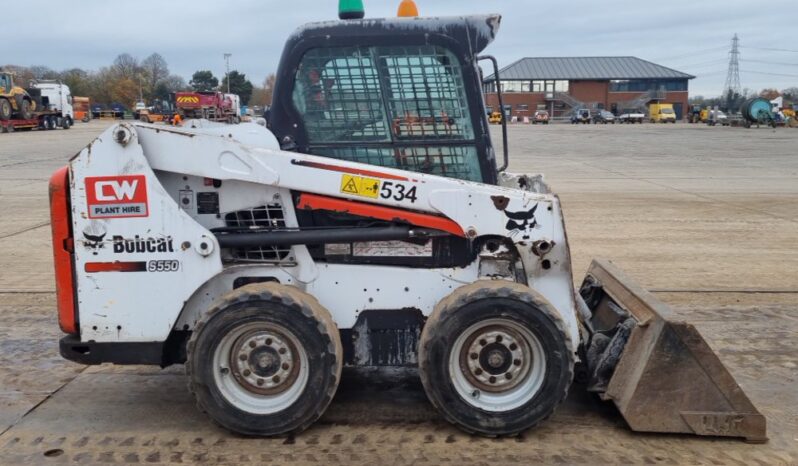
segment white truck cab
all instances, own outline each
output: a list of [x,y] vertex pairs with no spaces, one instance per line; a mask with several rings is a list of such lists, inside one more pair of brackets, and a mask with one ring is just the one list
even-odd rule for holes
[[74,120],[74,116],[71,93],[69,87],[64,84],[52,81],[46,81],[33,83],[31,87],[40,90],[42,98],[47,98],[49,107],[48,110],[60,113],[60,117],[69,121],[70,127]]

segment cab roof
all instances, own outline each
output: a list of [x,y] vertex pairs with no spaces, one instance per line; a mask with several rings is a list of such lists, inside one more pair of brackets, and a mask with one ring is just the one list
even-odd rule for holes
[[478,15],[443,17],[381,18],[371,18],[352,20],[340,20],[310,23],[300,27],[290,36],[288,43],[295,43],[312,38],[324,37],[332,39],[343,36],[353,37],[366,36],[398,36],[397,45],[401,45],[401,36],[416,36],[426,34],[438,34],[450,37],[463,45],[467,45],[472,55],[476,55],[486,48],[494,39],[500,26],[501,16],[497,14]]

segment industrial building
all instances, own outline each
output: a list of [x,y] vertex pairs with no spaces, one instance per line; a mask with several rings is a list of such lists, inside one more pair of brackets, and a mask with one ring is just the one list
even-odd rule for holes
[[[652,101],[672,103],[678,120],[682,118],[688,104],[688,83],[694,76],[635,57],[543,57],[523,58],[501,69],[499,73],[505,113],[508,117],[529,117],[537,110],[548,110],[552,118],[567,116],[574,108],[583,107],[605,109],[617,114],[633,109],[643,110]],[[492,73],[483,80],[486,103],[490,110],[498,109],[495,79]]]

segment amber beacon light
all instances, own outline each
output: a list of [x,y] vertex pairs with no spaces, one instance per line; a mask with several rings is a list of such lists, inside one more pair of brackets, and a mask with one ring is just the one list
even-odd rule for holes
[[419,12],[416,3],[412,0],[402,0],[399,6],[397,16],[400,17],[415,17],[419,16]]

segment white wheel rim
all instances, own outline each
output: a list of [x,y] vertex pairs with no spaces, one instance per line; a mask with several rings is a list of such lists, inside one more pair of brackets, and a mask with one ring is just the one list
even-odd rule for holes
[[[285,410],[295,402],[305,390],[309,376],[308,359],[306,351],[294,334],[281,326],[269,323],[257,322],[237,327],[222,338],[214,351],[213,360],[213,374],[216,385],[222,396],[236,408],[249,413],[261,415],[273,414]],[[244,375],[244,370],[252,368],[246,363],[236,364],[237,356],[242,352],[240,338],[257,343],[253,351],[266,349],[267,346],[277,348],[290,348],[277,360],[280,367],[267,377]],[[280,377],[295,369],[296,373],[289,384],[283,387],[286,380],[281,378],[275,383],[274,376]],[[263,380],[263,388],[259,394],[251,382],[259,378]],[[271,360],[272,356],[259,358],[256,353],[252,357],[259,361],[267,359]],[[265,341],[271,337],[272,341],[267,345]],[[283,369],[283,364],[289,364],[288,369]]]
[[[458,336],[449,354],[449,366],[450,380],[458,394],[465,402],[477,408],[491,412],[502,412],[515,409],[529,402],[540,390],[545,379],[546,366],[545,353],[539,340],[531,330],[511,320],[498,318],[481,321],[471,326]],[[511,355],[513,360],[508,367],[504,361]],[[482,351],[475,351],[478,347],[483,347]],[[493,384],[488,380],[494,378]],[[516,348],[511,350],[513,343]]]

